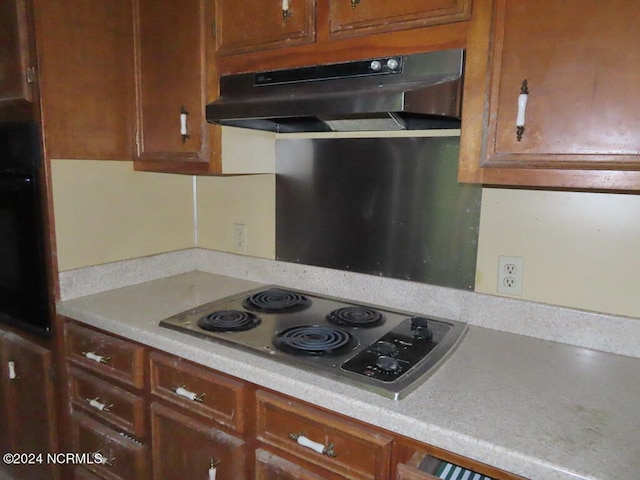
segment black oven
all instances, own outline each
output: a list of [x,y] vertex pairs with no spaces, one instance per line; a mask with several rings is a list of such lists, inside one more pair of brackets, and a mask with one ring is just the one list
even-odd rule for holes
[[0,321],[40,335],[49,335],[51,329],[45,248],[45,232],[43,219],[42,190],[40,175],[41,169],[41,153],[37,125],[32,122],[0,123]]

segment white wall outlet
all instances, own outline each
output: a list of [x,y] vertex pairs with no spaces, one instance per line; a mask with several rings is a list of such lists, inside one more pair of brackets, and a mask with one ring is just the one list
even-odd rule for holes
[[501,294],[512,295],[521,295],[523,286],[523,269],[524,257],[498,256],[498,263],[497,292]]
[[247,252],[247,233],[246,224],[234,223],[233,226],[233,247],[235,251]]

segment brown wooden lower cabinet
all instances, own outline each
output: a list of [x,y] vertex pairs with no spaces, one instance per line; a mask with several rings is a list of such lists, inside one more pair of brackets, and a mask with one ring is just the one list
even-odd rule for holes
[[216,478],[223,480],[227,479],[240,480],[247,479],[244,441],[234,436],[216,429],[207,423],[175,411],[158,403],[154,402],[151,406],[152,440],[154,480],[209,479],[209,469],[216,468]]
[[43,455],[39,460],[25,464],[16,464],[9,466],[0,462],[0,469],[5,468],[18,479],[41,480],[54,480],[60,478],[59,465],[46,461],[46,455],[58,451],[55,412],[54,388],[52,374],[52,355],[50,351],[16,334],[0,330],[0,360],[1,364],[0,385],[0,447],[3,452]]

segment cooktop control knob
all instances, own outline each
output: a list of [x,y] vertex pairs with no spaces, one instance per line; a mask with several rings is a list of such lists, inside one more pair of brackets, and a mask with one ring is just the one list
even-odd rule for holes
[[411,318],[411,329],[414,333],[414,337],[419,340],[425,341],[429,341],[429,342],[433,340],[433,333],[428,325],[428,319],[424,317],[420,317],[416,316]]
[[376,360],[376,366],[380,369],[387,373],[397,373],[400,369],[400,365],[399,361],[395,358],[388,356],[379,356]]
[[393,58],[389,58],[391,59],[388,59],[386,64],[390,71],[391,70],[395,70],[399,67],[399,63],[397,59]]
[[378,60],[373,60],[372,62],[371,60],[370,66],[371,70],[376,71],[380,71],[382,68],[382,63]]
[[393,356],[397,355],[398,351],[398,347],[394,344],[390,342],[386,341],[378,341],[369,348],[376,353],[380,355],[389,356]]

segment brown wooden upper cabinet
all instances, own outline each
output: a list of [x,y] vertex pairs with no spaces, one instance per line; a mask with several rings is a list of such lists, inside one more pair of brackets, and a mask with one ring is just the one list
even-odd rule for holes
[[226,55],[312,43],[315,39],[315,0],[215,0],[216,21],[215,22],[216,46],[219,54]]
[[4,110],[9,107],[23,106],[32,102],[32,90],[30,85],[33,81],[34,72],[30,52],[30,33],[26,0],[7,0],[0,2],[0,109]]
[[471,0],[406,0],[394,2],[387,0],[331,0],[329,4],[330,12],[330,35],[335,36],[345,36],[380,33],[396,30],[448,23],[469,19],[471,14]]
[[219,173],[220,127],[207,124],[205,118],[205,104],[214,98],[217,89],[211,29],[213,18],[211,3],[204,0],[185,0],[178,2],[170,0],[134,0],[137,124],[135,169],[144,170],[184,173]]
[[33,0],[33,8],[38,56],[39,84],[46,153],[50,158],[83,159],[131,160],[133,156],[134,111],[133,29],[131,0]]
[[542,9],[538,3],[524,0],[479,0],[476,4],[468,42],[459,177],[461,181],[494,184],[604,189],[640,189],[640,136],[637,131],[640,120],[640,30],[636,27],[640,14],[640,3],[623,0],[549,0]]
[[241,2],[230,0],[215,0],[216,10],[216,44],[219,55],[229,55],[322,42],[336,38],[368,35],[454,22],[469,19],[471,14],[471,0],[404,0],[400,2],[391,2],[384,0],[248,0]]

